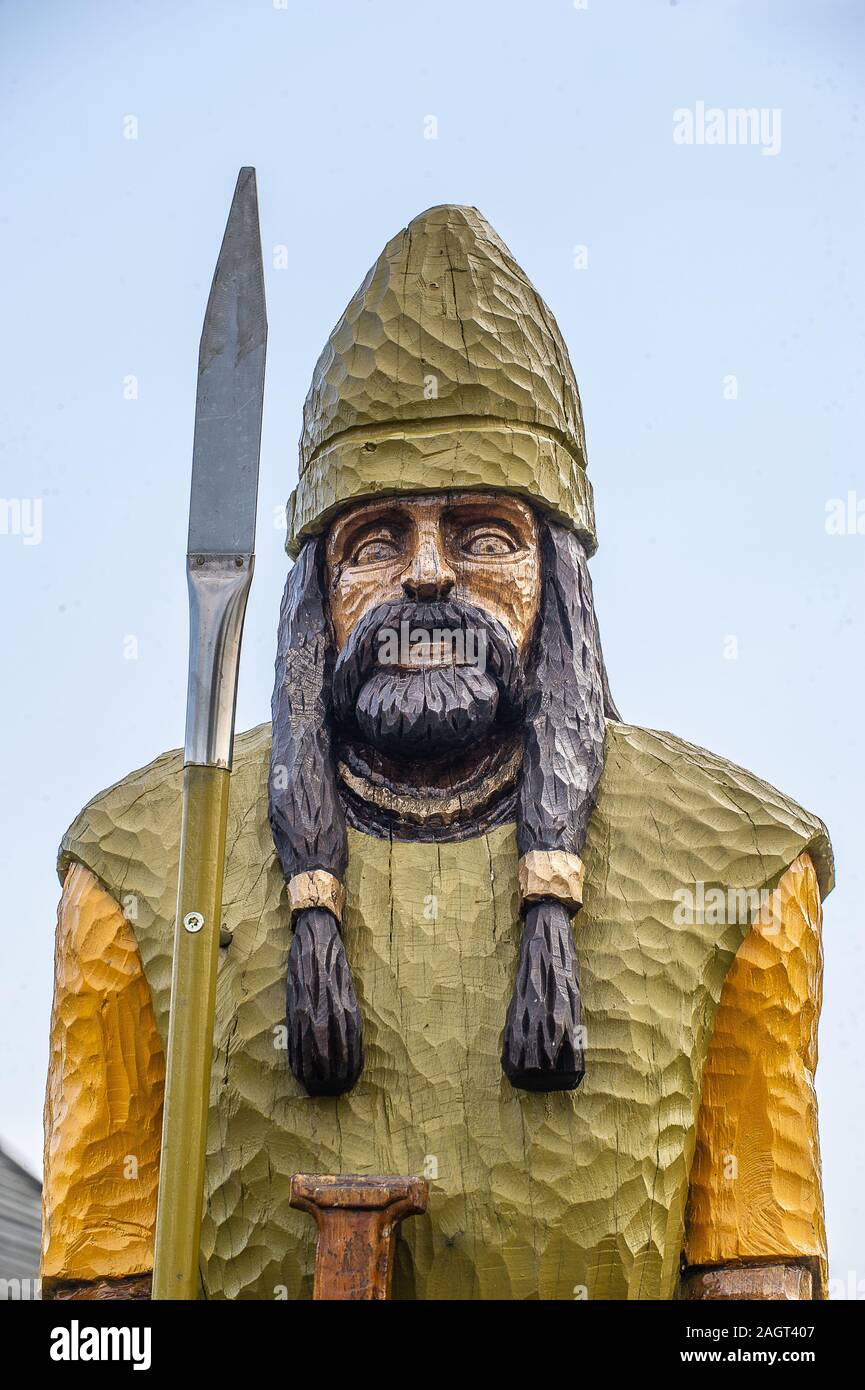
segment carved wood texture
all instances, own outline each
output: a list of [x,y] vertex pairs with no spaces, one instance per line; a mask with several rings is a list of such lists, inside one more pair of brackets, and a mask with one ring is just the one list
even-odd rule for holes
[[[807,844],[823,895],[832,887],[831,861],[822,825],[756,778],[669,735],[610,724],[604,775],[585,852],[586,894],[576,936],[592,1065],[580,1092],[553,1097],[513,1091],[500,1071],[502,1012],[517,969],[519,938],[516,843],[513,829],[450,845],[392,843],[351,830],[345,934],[367,1028],[367,1062],[361,1083],[345,1097],[311,1099],[292,1076],[279,1043],[290,932],[284,880],[272,846],[265,808],[270,742],[267,725],[238,737],[230,807],[224,920],[233,940],[220,956],[202,1266],[209,1297],[304,1297],[312,1293],[313,1225],[287,1205],[289,1178],[305,1171],[420,1173],[428,1159],[437,1163],[429,1211],[406,1226],[395,1268],[395,1297],[573,1297],[574,1284],[587,1284],[590,1298],[671,1297],[678,1281],[687,1181],[699,1107],[699,1077],[711,1020],[737,936],[731,927],[675,926],[673,890],[684,881],[772,882]],[[65,837],[62,863],[85,861],[103,884],[137,899],[136,935],[159,1029],[166,1027],[175,903],[182,756],[173,752],[95,799]],[[103,1216],[84,1179],[64,1195],[69,1220],[66,1277],[84,1276]],[[122,1183],[111,1215],[122,1246],[114,1273],[139,1240]],[[52,1089],[78,1085],[79,1060],[74,1051],[52,1050]],[[724,1069],[710,1116],[723,1113]],[[749,1227],[742,1227],[738,1257],[749,1258]],[[140,1026],[138,1008],[119,1028]],[[59,1129],[53,1143],[76,1143]],[[133,1103],[152,1113],[146,1093]],[[712,1162],[724,1165],[721,1143]]]
[[685,1250],[686,1261],[693,1266],[721,1265],[742,1258],[800,1257],[814,1261],[815,1297],[825,1294],[827,1273],[816,1094],[817,1032],[822,990],[821,902],[816,873],[810,857],[803,854],[791,866],[745,938],[725,981],[704,1075],[696,1149],[691,1174]]
[[[73,864],[66,878],[58,914],[49,1070],[45,1104],[42,1277],[90,1280],[145,1273],[153,1264],[153,1230],[161,1130],[164,1054],[132,924],[87,868]],[[131,915],[136,901],[132,894],[127,903]]]
[[426,210],[389,242],[347,306],[318,361],[304,409],[298,485],[288,507],[288,549],[295,554],[306,535],[320,533],[341,505],[393,491],[410,493],[500,489],[539,503],[578,531],[590,552],[596,545],[579,394],[567,350],[554,317],[498,235],[476,208],[441,206]]

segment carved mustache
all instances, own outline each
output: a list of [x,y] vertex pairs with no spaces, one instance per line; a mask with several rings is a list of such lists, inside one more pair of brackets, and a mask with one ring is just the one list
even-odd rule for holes
[[[522,664],[514,641],[507,629],[489,613],[469,603],[447,600],[424,602],[401,600],[383,603],[367,611],[350,634],[335,663],[333,682],[334,711],[341,723],[351,724],[361,689],[369,678],[382,670],[382,639],[390,633],[399,633],[405,623],[415,641],[422,634],[430,654],[430,665],[435,665],[440,635],[445,632],[455,647],[470,651],[484,650],[485,674],[498,690],[500,716],[506,720],[515,718],[522,712],[524,701],[524,681]],[[422,678],[425,666],[417,665],[416,674]]]

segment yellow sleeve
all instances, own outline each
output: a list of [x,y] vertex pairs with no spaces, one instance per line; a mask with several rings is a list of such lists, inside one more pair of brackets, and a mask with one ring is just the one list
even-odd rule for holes
[[822,990],[821,904],[816,876],[810,856],[802,854],[785,873],[768,909],[758,918],[743,941],[724,984],[704,1076],[696,1150],[692,1169],[684,1254],[690,1267],[758,1260],[808,1260],[824,1297],[826,1284],[826,1249],[814,1074],[817,1062],[817,1032]]
[[151,1270],[152,1264],[164,1075],[163,1051],[133,930],[116,903],[87,868],[75,863],[67,873],[58,914],[49,1067],[45,1105],[42,1272],[43,1280],[87,1280],[130,1276]]

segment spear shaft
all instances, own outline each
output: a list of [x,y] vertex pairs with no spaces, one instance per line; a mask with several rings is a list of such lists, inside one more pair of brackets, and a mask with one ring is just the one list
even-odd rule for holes
[[187,564],[190,611],[190,640],[181,837],[152,1298],[195,1300],[199,1291],[199,1258],[225,849],[238,670],[243,623],[254,564],[254,542],[267,327],[254,169],[240,171],[207,306],[200,345]]

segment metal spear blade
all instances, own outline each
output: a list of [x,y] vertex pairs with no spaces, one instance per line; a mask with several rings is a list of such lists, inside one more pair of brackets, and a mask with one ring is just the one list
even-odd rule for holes
[[209,297],[200,344],[188,544],[188,554],[253,554],[254,546],[267,329],[255,169],[246,166],[240,170]]

